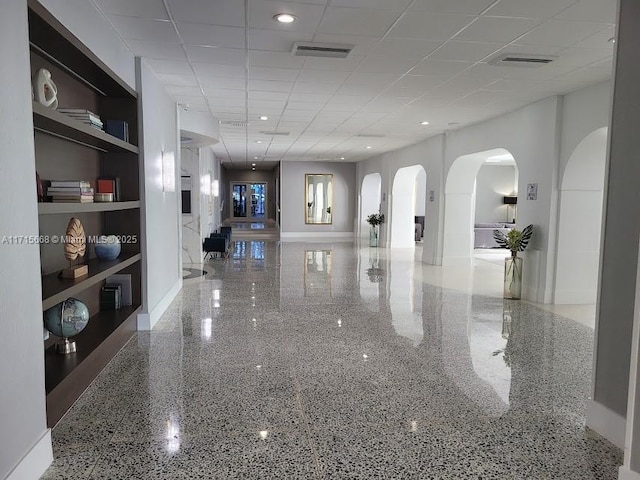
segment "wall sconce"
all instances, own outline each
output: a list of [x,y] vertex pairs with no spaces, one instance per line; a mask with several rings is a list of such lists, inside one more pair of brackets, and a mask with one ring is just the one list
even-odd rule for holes
[[212,186],[212,190],[214,198],[219,196],[219,180],[214,180]]
[[165,152],[163,149],[162,154],[162,182],[163,192],[175,192],[176,188],[175,157],[173,152]]
[[207,195],[211,195],[212,186],[211,185],[211,175],[207,173],[201,177],[201,190],[202,194]]

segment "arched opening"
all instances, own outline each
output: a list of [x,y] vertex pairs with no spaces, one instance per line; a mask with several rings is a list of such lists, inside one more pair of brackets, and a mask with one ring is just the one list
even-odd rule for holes
[[360,236],[363,238],[368,238],[369,234],[369,226],[367,222],[367,217],[372,214],[380,212],[381,196],[381,189],[382,179],[380,173],[373,173],[365,176],[362,182],[360,197]]
[[[421,204],[423,208],[426,203],[426,173],[424,169],[421,165],[415,165],[410,167],[405,167],[398,170],[394,178],[392,190],[391,233],[391,247],[398,248],[414,247],[416,239],[416,205]],[[425,185],[422,189],[420,185]]]
[[606,163],[607,134],[608,128],[604,127],[593,132],[583,139],[573,152],[567,163],[561,183],[555,294],[554,303],[559,304],[596,304],[602,223],[603,193]]
[[[468,264],[473,256],[474,247],[483,248],[491,248],[498,245],[493,244],[493,230],[499,228],[510,228],[516,216],[515,206],[509,205],[505,197],[517,196],[517,164],[510,152],[502,148],[490,150],[462,156],[455,160],[448,173],[445,188],[445,208],[443,254],[443,265]],[[503,173],[497,169],[506,169]]]

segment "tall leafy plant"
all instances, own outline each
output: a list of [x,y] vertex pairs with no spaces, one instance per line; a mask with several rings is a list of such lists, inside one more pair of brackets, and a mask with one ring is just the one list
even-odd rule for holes
[[380,213],[373,213],[375,214],[370,214],[367,218],[367,222],[372,226],[374,227],[383,223],[384,221],[384,214]]
[[503,231],[497,230],[493,230],[493,236],[500,247],[508,249],[511,251],[511,256],[515,258],[518,252],[524,251],[528,245],[533,232],[533,225],[527,225],[522,231],[515,229],[511,229],[506,235]]

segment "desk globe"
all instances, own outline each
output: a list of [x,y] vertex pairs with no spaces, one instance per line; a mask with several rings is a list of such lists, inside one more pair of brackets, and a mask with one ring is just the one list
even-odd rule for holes
[[86,305],[76,298],[68,298],[68,299],[50,308],[44,312],[44,319],[46,328],[53,334],[63,338],[63,342],[56,344],[56,352],[64,354],[72,353],[76,352],[76,342],[67,338],[79,334],[86,326],[89,320],[89,311]]

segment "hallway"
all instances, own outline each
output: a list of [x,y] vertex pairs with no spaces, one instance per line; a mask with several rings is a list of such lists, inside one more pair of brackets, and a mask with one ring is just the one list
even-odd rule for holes
[[184,281],[184,289],[152,332],[138,332],[53,430],[55,462],[43,478],[104,479],[468,479],[616,479],[623,452],[584,428],[585,407],[590,388],[593,329],[524,302],[501,300],[500,265],[485,260],[475,276],[414,262],[420,251],[359,248],[350,243],[293,243],[251,240],[238,241],[229,259],[213,261],[208,275]]

